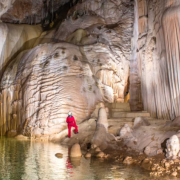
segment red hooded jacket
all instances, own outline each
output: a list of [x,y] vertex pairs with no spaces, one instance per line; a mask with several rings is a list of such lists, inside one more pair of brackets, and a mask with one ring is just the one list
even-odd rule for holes
[[66,121],[68,124],[68,126],[75,125],[76,125],[76,124],[75,120],[73,116],[70,117],[69,115],[66,120]]

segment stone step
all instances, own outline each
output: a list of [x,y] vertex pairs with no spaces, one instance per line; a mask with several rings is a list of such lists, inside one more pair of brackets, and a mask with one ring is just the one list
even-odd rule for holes
[[[111,118],[113,119],[108,119],[109,126],[113,125],[114,126],[124,126],[122,125],[127,124],[131,126],[129,127],[133,127],[134,122],[134,118]],[[169,120],[154,119],[152,118],[146,118],[151,125],[164,125],[169,122],[171,121]]]
[[[134,122],[134,118],[114,118],[112,119],[108,119],[108,123],[109,125],[108,129],[109,133],[111,133],[115,135],[119,135],[119,132],[122,127],[126,124],[127,124],[132,128],[133,128]],[[159,126],[163,126],[170,122],[170,120],[156,119],[150,117],[146,117],[148,118],[144,118],[149,122],[151,126],[157,127]]]
[[109,110],[112,112],[132,112],[128,109],[122,108],[113,108]]
[[104,105],[110,109],[120,109],[122,111],[131,111],[129,103],[107,103]]
[[139,111],[135,112],[122,112],[114,111],[116,112],[112,112],[111,115],[112,118],[124,118],[122,117],[126,118],[127,117],[128,118],[133,117],[131,118],[140,117],[150,117],[150,113],[146,112]]

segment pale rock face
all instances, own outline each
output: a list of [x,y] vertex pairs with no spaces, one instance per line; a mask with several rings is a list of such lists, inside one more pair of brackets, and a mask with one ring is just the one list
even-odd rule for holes
[[[2,95],[2,101],[6,106],[1,107],[4,109],[8,108],[8,113],[12,115],[13,119],[2,114],[1,117],[8,121],[8,127],[12,123],[13,129],[24,129],[23,133],[30,136],[55,134],[59,132],[67,126],[65,121],[68,111],[72,111],[77,122],[85,119],[89,117],[98,102],[106,101],[112,103],[117,90],[114,83],[111,88],[108,83],[112,81],[113,77],[109,78],[102,67],[106,67],[117,68],[113,65],[113,61],[107,64],[105,59],[101,60],[102,65],[100,67],[96,66],[96,68],[92,62],[83,61],[85,57],[82,54],[86,55],[86,52],[79,51],[79,47],[78,46],[66,43],[58,43],[56,44],[45,44],[36,47],[30,51],[20,54],[9,66],[4,73],[1,83],[1,86],[3,90]],[[99,123],[103,123],[106,129],[108,127],[106,110],[104,108],[100,110],[98,121]],[[101,70],[101,74],[97,74],[98,68]],[[3,97],[9,97],[5,100]]]
[[82,156],[81,149],[79,144],[74,144],[71,148],[70,153],[70,157],[81,157]]
[[121,138],[122,137],[126,137],[131,135],[132,131],[132,130],[129,126],[128,124],[125,124],[121,129],[119,134]]
[[136,117],[134,120],[134,126],[132,127],[137,128],[141,126],[146,126],[150,125],[150,123],[142,117]]
[[100,108],[99,110],[99,114],[97,122],[97,124],[101,124],[105,126],[104,127],[106,128],[106,131],[108,129],[108,125],[107,114],[105,108]]
[[0,74],[2,77],[2,71],[3,69],[15,55],[17,52],[21,51],[34,47],[35,42],[42,32],[42,29],[40,25],[33,26],[27,25],[18,25],[10,24],[0,23],[0,40],[1,38],[0,47]]
[[[67,112],[71,110],[77,122],[87,119],[94,110],[96,106],[99,102],[124,102],[125,93],[128,91],[129,63],[131,51],[131,44],[133,17],[133,2],[129,0],[125,1],[122,0],[117,2],[109,0],[105,1],[87,0],[82,2],[80,1],[69,11],[66,19],[55,29],[41,34],[37,26],[27,26],[34,34],[30,37],[29,31],[20,31],[21,24],[16,30],[16,25],[3,25],[2,45],[0,42],[0,50],[1,56],[0,67],[4,66],[1,84],[1,96],[0,98],[2,111],[0,113],[0,118],[1,134],[5,134],[7,130],[16,130],[29,136],[47,136],[58,133],[66,127],[66,121]],[[26,2],[19,0],[15,0],[13,6],[1,18],[8,21],[8,17],[13,17],[9,19],[14,21],[14,15],[19,7],[19,11],[16,15],[17,21],[26,23],[25,16],[29,17],[29,11],[31,11],[39,16],[39,9],[42,5],[42,1],[31,2],[27,0],[23,10],[21,11],[22,6],[19,5]],[[34,47],[36,47],[30,51],[18,53],[22,50]],[[27,48],[21,49],[23,43],[28,44]],[[65,0],[58,4],[57,8],[62,4],[69,1]],[[31,16],[28,21],[33,21],[35,16]],[[14,40],[9,45],[8,37]],[[106,139],[115,139],[108,134]],[[26,15],[24,13],[27,7],[30,7]],[[56,43],[62,41],[70,43]],[[34,39],[33,43],[29,45],[32,39]],[[10,60],[6,58],[11,56]],[[43,43],[44,45],[36,46]],[[9,52],[5,55],[5,51]],[[100,129],[104,132],[104,128]],[[37,22],[40,19],[36,18]]]
[[176,159],[178,155],[180,149],[179,140],[177,136],[175,135],[173,135],[168,141],[167,139],[166,148],[167,146],[166,153],[166,157],[169,159]]
[[[93,75],[89,65],[83,61],[82,56],[77,46],[64,43],[59,44],[50,44],[37,47],[25,54],[19,63],[19,60],[13,65],[17,67],[9,70],[8,68],[6,73],[10,75],[9,80],[5,75],[1,84],[4,88],[4,94],[6,90],[13,95],[11,97],[11,101],[14,105],[12,110],[8,112],[11,113],[16,114],[15,118],[20,122],[19,126],[25,123],[24,130],[24,134],[39,134],[40,130],[36,131],[35,129],[39,128],[43,129],[42,134],[46,135],[50,134],[57,133],[56,128],[59,132],[66,125],[65,121],[68,111],[72,111],[77,122],[89,116],[97,102],[102,100],[102,96],[101,91],[92,75]],[[21,106],[21,110],[17,108],[17,103]],[[22,117],[18,116],[22,111],[23,110]],[[16,71],[16,77],[12,76]],[[12,94],[17,94],[16,97]],[[12,86],[13,83],[16,86]],[[24,87],[22,88],[22,83]]]
[[147,146],[144,151],[144,152],[148,157],[151,153],[151,147]]
[[140,81],[136,83],[137,87],[141,83],[141,92],[142,96],[139,96],[138,101],[143,101],[144,110],[146,110],[151,113],[151,116],[172,120],[176,117],[180,115],[179,98],[179,83],[178,78],[180,74],[179,63],[179,38],[180,30],[179,26],[180,18],[180,1],[176,0],[156,0],[152,1],[144,0],[137,0],[137,10],[136,8],[138,19],[138,30],[137,51],[137,58],[136,60],[137,70]]

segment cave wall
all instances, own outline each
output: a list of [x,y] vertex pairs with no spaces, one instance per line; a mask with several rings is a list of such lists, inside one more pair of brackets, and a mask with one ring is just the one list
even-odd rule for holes
[[138,0],[138,24],[139,32],[137,46],[138,56],[139,76],[141,80],[141,87],[143,103],[144,110],[146,110],[151,113],[152,116],[160,118],[174,119],[176,117],[180,115],[179,102],[179,77],[180,73],[179,68],[179,28],[180,18],[179,14],[180,2],[175,0],[156,0],[152,1],[148,0]]
[[53,21],[56,11],[62,6],[68,3],[69,1],[71,4],[75,3],[76,0],[74,0],[70,2],[70,0],[62,0],[58,1],[50,0],[38,0],[34,1],[28,0],[1,0],[0,3],[0,20],[4,21],[2,22],[17,24],[38,24],[43,22],[41,21],[48,21],[49,23]]
[[80,1],[68,11],[67,18],[51,30],[41,33],[33,45],[31,50],[21,51],[8,62],[3,74],[1,81],[0,110],[0,132],[3,136],[7,131],[17,131],[29,136],[46,136],[60,132],[66,127],[66,115],[70,109],[78,122],[88,119],[95,108],[97,103],[102,102],[123,102],[128,91],[129,81],[129,66],[131,58],[131,41],[133,34],[134,6],[134,2],[129,0],[114,1],[110,0],[105,1],[91,0],[85,1]]
[[31,26],[29,25],[18,25],[12,24],[0,23],[0,37],[1,41],[0,46],[0,77],[2,76],[4,68],[8,65],[9,62],[15,58],[18,54],[24,50],[30,49],[30,48],[34,47],[35,44],[38,38],[41,34],[42,33],[42,29],[40,25]]

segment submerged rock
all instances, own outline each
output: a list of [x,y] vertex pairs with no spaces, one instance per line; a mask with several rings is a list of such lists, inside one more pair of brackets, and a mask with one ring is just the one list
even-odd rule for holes
[[100,148],[98,146],[95,150],[95,152],[101,152]]
[[86,158],[90,158],[91,157],[91,153],[87,152],[84,157]]
[[80,145],[76,143],[77,144],[74,144],[71,148],[70,153],[70,157],[81,157],[82,155]]
[[29,138],[27,136],[21,135],[17,135],[15,138],[19,140],[28,140]]
[[124,159],[123,163],[129,165],[133,164],[134,162],[133,158],[128,156]]
[[15,137],[17,135],[17,131],[15,130],[11,130],[7,132],[7,137]]
[[105,156],[106,155],[102,152],[100,152],[95,156],[97,157],[101,157],[101,158]]
[[54,155],[58,158],[63,158],[63,154],[61,153],[57,153]]
[[176,177],[178,173],[175,171],[171,173],[171,176]]

